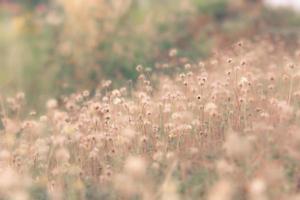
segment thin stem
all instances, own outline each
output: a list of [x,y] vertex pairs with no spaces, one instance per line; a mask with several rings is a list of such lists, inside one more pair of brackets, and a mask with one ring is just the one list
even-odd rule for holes
[[290,105],[291,99],[293,88],[293,79],[294,79],[292,76],[290,83],[289,91],[288,98],[288,105]]

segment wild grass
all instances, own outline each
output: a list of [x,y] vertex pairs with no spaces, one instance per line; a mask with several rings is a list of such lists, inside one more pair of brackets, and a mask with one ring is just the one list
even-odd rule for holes
[[[253,41],[243,40],[198,63],[194,63],[180,57],[175,49],[170,51],[168,63],[157,64],[155,72],[141,65],[137,65],[138,83],[134,86],[125,86],[118,89],[112,88],[112,81],[108,80],[101,83],[95,92],[81,91],[56,99],[50,99],[44,104],[48,112],[42,113],[21,111],[26,107],[26,95],[22,92],[10,97],[1,96],[2,129],[0,137],[0,199],[7,199],[129,199],[159,199],[166,200],[189,199],[228,200],[238,199],[249,200],[286,199],[299,199],[299,103],[300,99],[299,60],[299,51],[289,48],[282,40],[260,37]],[[172,76],[165,75],[164,70],[179,71]]]

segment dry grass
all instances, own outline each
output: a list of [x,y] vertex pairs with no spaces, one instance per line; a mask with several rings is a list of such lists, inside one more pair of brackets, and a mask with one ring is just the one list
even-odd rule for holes
[[[3,128],[0,137],[1,146],[0,159],[0,199],[146,199],[150,200],[157,199],[167,200],[188,199],[228,200],[235,199],[263,200],[272,199],[299,199],[300,179],[299,173],[300,145],[299,127],[300,113],[299,51],[292,52],[280,39],[272,43],[267,39],[260,39],[253,43],[246,40],[233,45],[230,49],[215,53],[209,60],[197,63],[192,63],[176,56],[176,50],[171,50],[168,64],[157,64],[157,72],[152,72],[142,65],[136,68],[140,75],[137,85],[116,89],[110,89],[111,81],[103,81],[94,95],[85,90],[59,100],[51,99],[46,104],[48,112],[41,116],[33,112],[25,116],[22,110],[26,105],[25,97],[22,92],[11,98],[1,98]],[[164,69],[182,71],[173,77],[163,75]]]

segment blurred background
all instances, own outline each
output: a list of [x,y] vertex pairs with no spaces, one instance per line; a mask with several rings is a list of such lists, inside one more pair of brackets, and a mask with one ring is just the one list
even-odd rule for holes
[[179,56],[190,62],[197,62],[209,56],[215,49],[222,48],[241,38],[253,38],[258,35],[272,34],[287,38],[292,44],[299,34],[300,20],[300,1],[296,0],[156,0],[0,0],[0,94],[10,95],[22,90],[26,93],[29,106],[37,108],[42,107],[46,99],[75,91],[86,89],[92,90],[98,86],[101,81],[111,79],[115,86],[125,85],[129,79],[135,80],[137,76],[135,69],[136,65],[141,64],[154,70],[157,65],[168,61],[170,49],[176,48]]

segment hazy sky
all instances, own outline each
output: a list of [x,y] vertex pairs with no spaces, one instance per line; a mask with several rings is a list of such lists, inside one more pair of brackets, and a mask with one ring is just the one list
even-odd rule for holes
[[276,7],[279,6],[286,6],[291,7],[296,10],[299,10],[300,12],[300,0],[265,0],[266,3]]

